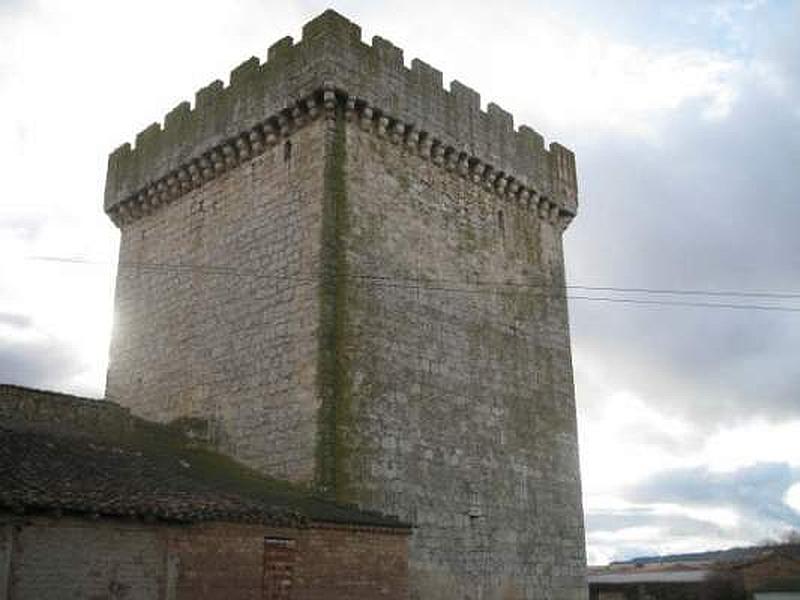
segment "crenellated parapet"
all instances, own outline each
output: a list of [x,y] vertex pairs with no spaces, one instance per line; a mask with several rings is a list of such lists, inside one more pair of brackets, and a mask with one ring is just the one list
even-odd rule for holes
[[[193,108],[184,101],[166,115],[163,126],[155,123],[136,136],[135,148],[125,143],[109,156],[104,209],[118,225],[144,214],[248,160],[323,114],[342,114],[371,131],[510,200],[523,203],[547,219],[565,226],[578,210],[574,154],[555,142],[546,147],[542,136],[526,125],[515,129],[511,115],[491,102],[483,112],[479,94],[455,80],[444,90],[441,72],[415,58],[407,69],[401,49],[377,36],[370,45],[361,42],[361,28],[331,10],[304,25],[302,39],[296,44],[288,36],[270,47],[265,64],[253,57],[232,71],[228,87],[218,80],[197,92]],[[337,104],[343,105],[343,111],[334,111]]]

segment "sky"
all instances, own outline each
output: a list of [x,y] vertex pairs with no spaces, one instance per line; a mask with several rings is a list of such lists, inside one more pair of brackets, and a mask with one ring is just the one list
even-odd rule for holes
[[[581,211],[564,236],[569,285],[648,289],[649,293],[572,288],[570,307],[589,563],[596,564],[643,555],[715,549],[760,542],[800,527],[800,59],[800,2],[787,0],[486,2],[228,1],[0,0],[0,381],[102,397],[112,316],[118,232],[101,211],[107,154],[215,78],[226,80],[231,69],[252,55],[264,60],[268,46],[288,33],[298,39],[302,23],[330,6],[361,25],[365,41],[378,34],[405,49],[406,65],[416,56],[482,93],[483,106],[492,101],[514,114],[516,125],[527,124],[576,151]],[[76,257],[90,264],[45,261],[41,257]]]

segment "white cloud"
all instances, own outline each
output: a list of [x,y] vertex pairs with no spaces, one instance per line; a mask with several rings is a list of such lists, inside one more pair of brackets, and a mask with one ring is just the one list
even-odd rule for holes
[[704,462],[714,472],[729,472],[761,462],[786,463],[795,467],[800,467],[800,446],[797,442],[800,437],[800,419],[778,424],[761,420],[757,420],[719,431],[710,437],[703,450]]
[[[111,320],[117,237],[115,228],[101,211],[107,154],[185,98],[193,99],[193,91],[226,73],[255,51],[263,57],[269,44],[303,22],[291,6],[284,6],[278,14],[256,0],[228,4],[223,12],[212,2],[157,2],[150,0],[128,4],[95,1],[72,3],[44,0],[35,4],[23,5],[0,23],[0,162],[3,166],[4,190],[0,213],[0,311],[31,316],[32,326],[13,335],[44,350],[49,344],[71,348],[81,372],[69,371],[69,378],[56,383],[60,389],[99,396],[103,394]],[[87,257],[100,265],[59,264],[30,260],[35,256]]]
[[[556,42],[564,49],[563,60],[545,70],[544,76],[558,80],[556,101],[563,109],[562,115],[567,115],[581,125],[651,136],[660,132],[664,116],[675,110],[690,99],[702,101],[704,115],[710,118],[725,118],[736,95],[735,76],[740,67],[737,62],[707,51],[687,50],[662,52],[619,43],[586,34],[573,45],[574,40],[561,39]],[[566,75],[557,76],[563,70]]]
[[605,397],[593,399],[600,408],[595,407],[591,414],[579,419],[583,484],[587,495],[611,493],[661,470],[693,466],[701,460],[686,449],[680,450],[681,440],[692,435],[692,426],[686,422],[658,411],[630,392],[616,392]]
[[652,541],[663,537],[663,532],[659,527],[649,526],[639,526],[617,529],[612,531],[600,530],[590,533],[588,537],[591,541],[600,543],[607,542],[621,543],[638,542],[646,544],[652,543]]
[[735,509],[728,507],[697,507],[667,503],[657,503],[649,506],[655,516],[684,516],[697,521],[709,523],[722,528],[735,528],[740,522],[741,517]]
[[799,482],[792,485],[787,491],[784,498],[784,502],[790,507],[797,512],[800,513],[800,482]]
[[[85,363],[98,365],[82,375],[81,387],[101,394],[111,310],[112,271],[92,267],[32,264],[24,256],[85,256],[111,265],[115,260],[116,233],[101,211],[106,154],[123,141],[131,141],[138,131],[217,76],[226,80],[228,71],[253,53],[264,59],[267,46],[287,33],[296,35],[300,24],[319,9],[304,10],[299,4],[286,4],[279,13],[254,0],[233,3],[223,12],[212,2],[172,2],[165,4],[149,0],[130,5],[102,2],[65,3],[43,0],[0,22],[0,59],[3,69],[0,98],[0,164],[4,164],[4,202],[0,210],[0,224],[22,219],[37,227],[16,233],[6,242],[0,284],[3,309],[34,315],[38,332],[70,341]],[[652,131],[660,114],[691,98],[705,98],[708,111],[722,114],[732,93],[728,79],[735,66],[723,58],[698,49],[669,53],[633,46],[578,27],[550,13],[516,7],[496,20],[494,8],[474,3],[458,26],[428,38],[423,30],[419,47],[415,42],[416,28],[408,27],[398,32],[415,55],[426,57],[426,47],[444,59],[450,74],[485,92],[484,101],[502,99],[546,122],[536,127],[618,129],[639,133]],[[495,39],[493,52],[486,53],[458,37],[488,34]],[[524,73],[516,61],[496,61],[496,56],[525,57]]]
[[[686,102],[697,101],[703,114],[709,118],[725,118],[737,96],[738,76],[744,64],[738,59],[707,48],[648,46],[612,37],[603,31],[581,25],[579,21],[540,7],[518,3],[503,5],[466,2],[458,26],[442,30],[440,23],[452,21],[452,8],[445,3],[426,7],[426,19],[419,23],[419,44],[406,44],[416,55],[431,56],[434,65],[445,70],[445,79],[457,78],[483,92],[483,101],[498,101],[520,118],[531,119],[530,125],[551,135],[562,132],[571,136],[612,131],[653,138],[659,135],[668,115]],[[387,33],[396,32],[397,43],[413,36],[404,25],[405,18],[386,25]],[[418,20],[413,4],[406,7],[408,21]],[[492,39],[491,45],[469,43],[474,39]]]
[[678,517],[684,517],[722,527],[736,527],[740,522],[741,516],[733,507],[706,507],[682,505],[673,503],[639,503],[629,501],[619,496],[604,494],[589,495],[585,508],[591,513],[604,514],[633,514],[655,516]]
[[[800,435],[800,421],[773,423],[760,420],[706,432],[697,425],[656,409],[631,392],[614,392],[599,371],[580,361],[575,365],[582,401],[595,405],[583,411],[579,420],[585,510],[592,524],[594,517],[601,518],[600,523],[618,522],[619,527],[587,531],[587,551],[591,564],[603,564],[609,561],[641,554],[676,553],[751,544],[775,537],[786,524],[776,521],[745,519],[738,507],[718,499],[716,504],[664,502],[631,502],[626,497],[627,491],[642,481],[665,472],[686,469],[707,469],[712,472],[727,473],[762,463],[777,463],[800,467],[800,453],[796,441]],[[800,511],[800,483],[787,492],[786,503]],[[630,527],[632,518],[638,524]],[[679,525],[690,521],[695,525]],[[672,522],[678,529],[669,528]]]

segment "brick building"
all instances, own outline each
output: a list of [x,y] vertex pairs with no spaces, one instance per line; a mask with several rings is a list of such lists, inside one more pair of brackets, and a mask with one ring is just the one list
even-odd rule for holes
[[265,477],[209,449],[181,431],[139,419],[114,404],[0,384],[0,598],[11,600],[69,599],[144,600],[217,599],[221,600],[340,599],[407,598],[407,543],[411,529],[394,519],[325,502],[294,486]]
[[440,71],[415,58],[407,68],[402,50],[379,36],[365,44],[358,26],[330,10],[304,25],[300,41],[284,38],[269,48],[266,62],[251,58],[232,71],[228,86],[218,80],[197,92],[193,107],[185,101],[110,156],[104,208],[122,234],[107,396],[139,416],[163,423],[191,422],[209,444],[265,474],[309,486],[332,499],[398,517],[415,525],[409,548],[412,598],[539,598],[569,600],[586,598],[584,539],[562,241],[562,234],[578,210],[574,154],[525,126],[515,128],[512,116],[492,102],[483,111],[479,94],[455,80],[445,90]]

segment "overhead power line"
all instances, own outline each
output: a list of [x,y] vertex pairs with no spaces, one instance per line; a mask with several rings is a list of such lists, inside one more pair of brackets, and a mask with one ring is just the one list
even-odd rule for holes
[[[497,281],[485,280],[468,281],[449,279],[418,278],[356,273],[339,276],[352,280],[376,282],[385,287],[468,294],[487,294],[506,293],[517,288],[529,290],[544,290],[539,296],[552,296],[557,292],[564,290],[662,296],[678,296],[728,298],[758,298],[776,300],[800,299],[800,293],[771,291],[716,290],[574,285],[556,285],[545,283]],[[125,271],[188,272],[204,274],[279,280],[290,280],[303,283],[317,282],[318,278],[292,274],[264,273],[225,266],[127,261],[117,265],[118,269]],[[800,312],[800,307],[780,305],[766,305],[723,302],[710,302],[699,300],[648,299],[612,296],[566,294],[567,299],[572,300],[641,305],[691,307],[744,310],[788,312]],[[75,257],[32,256],[30,260],[86,265],[111,265],[111,263],[96,261]]]
[[759,298],[782,299],[800,299],[800,293],[781,292],[745,291],[732,291],[689,289],[667,289],[651,288],[600,286],[567,285],[568,289],[633,293],[641,293],[663,295],[717,296],[724,297]]
[[602,302],[609,302],[631,304],[669,306],[678,306],[712,308],[766,311],[791,312],[800,312],[800,307],[773,306],[763,305],[741,304],[735,304],[711,302],[656,300],[591,296],[582,296],[568,295],[567,298],[571,300],[588,300]]

